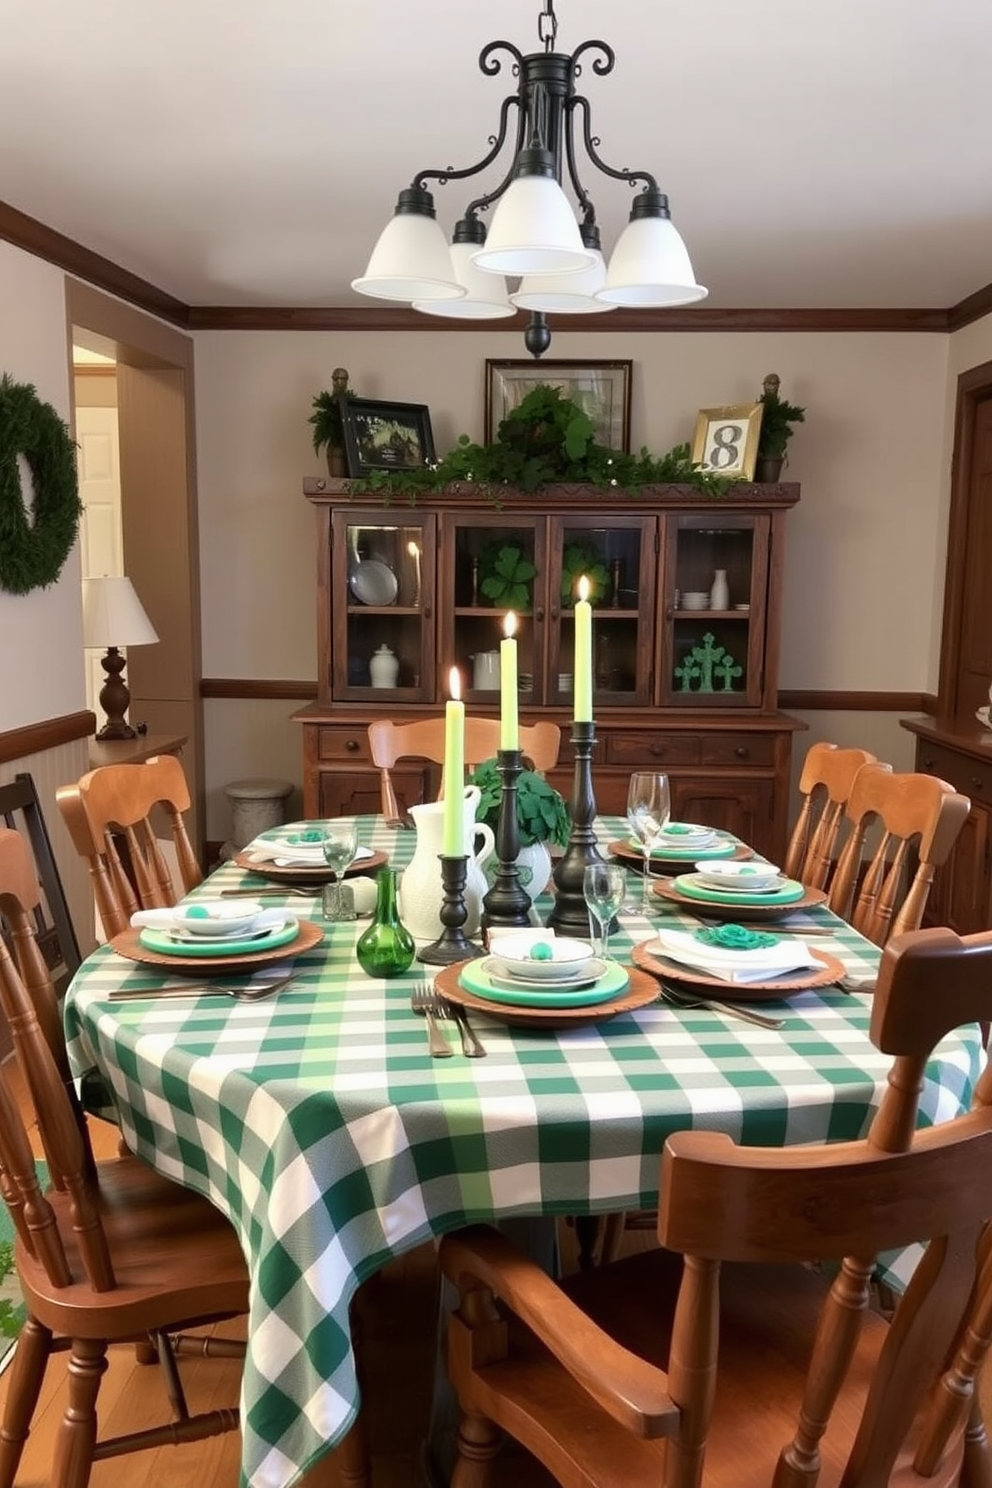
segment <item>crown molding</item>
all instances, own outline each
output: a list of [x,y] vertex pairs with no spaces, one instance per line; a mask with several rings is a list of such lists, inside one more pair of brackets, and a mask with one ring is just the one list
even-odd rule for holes
[[[608,315],[586,316],[555,315],[552,319],[555,334],[570,331],[583,333],[744,332],[948,332],[949,311],[938,309],[673,309],[635,310],[619,308]],[[401,306],[371,304],[367,307],[287,308],[221,306],[190,306],[188,326],[189,330],[292,330],[297,331],[478,333],[491,323],[476,320],[438,319]],[[499,320],[498,331],[523,332],[530,317],[520,311],[513,317]]]
[[948,312],[949,330],[953,332],[981,318],[992,310],[992,284],[988,284],[952,307]]
[[137,307],[185,329],[188,323],[189,307],[145,280],[0,200],[0,238]]
[[[401,306],[337,307],[272,307],[192,306],[0,200],[0,239],[56,265],[68,273],[185,330],[231,330],[369,332],[479,332],[488,322],[437,320]],[[554,330],[584,333],[721,332],[791,332],[950,333],[992,312],[992,287],[990,283],[948,309],[760,309],[703,308],[641,311],[620,308],[605,316],[554,316]],[[522,331],[529,318],[522,312],[499,323],[500,331]]]

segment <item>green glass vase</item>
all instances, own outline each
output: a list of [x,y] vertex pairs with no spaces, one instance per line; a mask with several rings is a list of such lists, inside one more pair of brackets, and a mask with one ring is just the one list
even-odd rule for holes
[[378,877],[376,906],[372,922],[358,940],[356,954],[361,967],[369,976],[387,978],[401,975],[411,966],[415,953],[414,939],[400,920],[397,905],[396,869],[385,867],[380,870]]

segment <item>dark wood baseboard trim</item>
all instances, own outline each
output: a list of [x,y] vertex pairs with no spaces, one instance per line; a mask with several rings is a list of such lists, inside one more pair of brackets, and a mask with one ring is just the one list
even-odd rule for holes
[[200,694],[201,698],[244,700],[281,700],[300,702],[316,700],[317,694],[317,682],[289,681],[266,679],[247,679],[203,678],[200,683]]
[[96,718],[92,712],[84,711],[51,719],[5,732],[0,734],[0,764],[21,759],[31,754],[44,752],[95,734]]
[[784,710],[801,711],[906,712],[926,712],[929,695],[912,692],[781,690],[778,696],[778,706]]
[[[779,692],[778,705],[783,711],[845,711],[868,712],[933,713],[936,709],[936,699],[929,694],[912,692],[791,690]],[[317,698],[316,682],[256,679],[205,678],[200,682],[200,695],[205,698],[249,701],[254,700],[313,701]]]

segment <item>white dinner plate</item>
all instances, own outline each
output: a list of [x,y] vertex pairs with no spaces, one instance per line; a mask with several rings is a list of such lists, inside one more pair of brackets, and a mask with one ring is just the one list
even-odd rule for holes
[[385,606],[394,603],[398,590],[398,582],[395,574],[389,566],[380,560],[370,559],[361,561],[350,576],[349,583],[352,592],[361,603],[372,606]]

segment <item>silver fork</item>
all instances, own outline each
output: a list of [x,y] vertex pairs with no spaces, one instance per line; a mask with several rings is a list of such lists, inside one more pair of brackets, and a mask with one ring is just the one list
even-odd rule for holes
[[261,982],[255,986],[234,987],[214,982],[190,982],[182,985],[155,989],[118,989],[108,993],[108,1001],[121,1001],[145,999],[155,1001],[166,999],[221,994],[242,1001],[262,1000],[285,988],[294,979],[291,973],[274,980]]
[[685,992],[666,983],[662,983],[662,996],[676,1006],[688,1009],[708,1009],[767,1029],[778,1029],[782,1027],[784,1020],[768,1016],[738,1005],[707,997],[698,997],[694,994]]
[[464,1008],[435,993],[433,1010],[437,1017],[455,1022],[460,1035],[462,1052],[465,1057],[474,1058],[485,1057],[487,1052],[470,1025]]
[[433,984],[428,978],[422,978],[415,986],[411,994],[411,1004],[413,1011],[425,1017],[428,1030],[430,1055],[436,1058],[452,1057],[453,1052],[438,1025],[435,1016],[435,996]]

